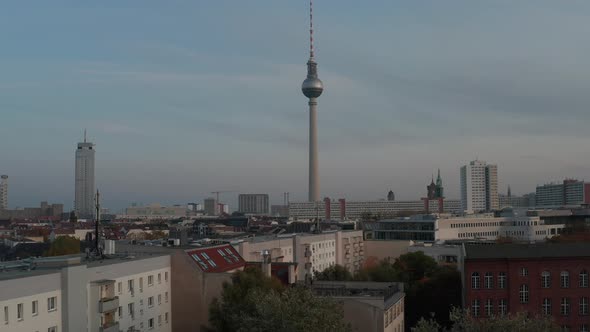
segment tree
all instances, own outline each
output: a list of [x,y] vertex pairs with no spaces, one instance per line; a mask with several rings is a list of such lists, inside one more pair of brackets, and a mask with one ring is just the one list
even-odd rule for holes
[[500,316],[496,316],[484,319],[475,319],[470,315],[468,310],[453,308],[450,313],[451,319],[453,323],[452,327],[445,329],[432,318],[428,319],[422,318],[415,327],[410,330],[413,332],[437,332],[441,331],[456,332],[535,332],[539,331],[548,332],[556,332],[561,329],[553,323],[550,317],[530,316],[524,313],[518,313],[514,315]]
[[215,299],[210,308],[210,323],[212,330],[217,332],[242,331],[272,332],[279,331],[295,332],[312,331],[350,331],[350,327],[342,321],[343,315],[342,306],[328,298],[315,297],[308,289],[302,287],[284,288],[277,279],[266,277],[258,268],[249,268],[235,274],[232,278],[232,284],[225,284],[222,292],[221,299]]
[[461,275],[459,271],[452,267],[441,267],[431,275],[431,277],[421,282],[417,282],[410,288],[406,290],[406,306],[412,310],[407,310],[405,319],[408,323],[408,328],[414,325],[420,318],[433,316],[436,317],[436,321],[444,327],[451,327],[451,320],[449,316],[450,310],[456,306],[461,306]]
[[80,253],[80,240],[72,236],[60,236],[54,240],[51,244],[49,249],[44,254],[44,256],[58,256],[65,255],[76,254]]
[[327,281],[348,281],[353,280],[353,277],[349,270],[344,267],[340,265],[336,264],[329,267],[320,272],[316,271],[314,277],[316,280]]
[[394,269],[398,271],[401,281],[411,284],[414,282],[421,280],[435,272],[439,268],[437,263],[432,257],[425,255],[422,251],[418,251],[405,254],[398,257],[393,264]]

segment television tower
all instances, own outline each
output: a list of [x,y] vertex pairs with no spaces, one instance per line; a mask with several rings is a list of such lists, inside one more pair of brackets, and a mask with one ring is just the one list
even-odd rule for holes
[[318,165],[317,128],[317,98],[323,93],[323,82],[318,78],[317,69],[317,64],[314,58],[313,37],[312,0],[310,0],[310,56],[307,65],[307,76],[302,85],[302,92],[309,100],[309,150],[309,192],[308,201],[315,202],[319,201],[319,188]]

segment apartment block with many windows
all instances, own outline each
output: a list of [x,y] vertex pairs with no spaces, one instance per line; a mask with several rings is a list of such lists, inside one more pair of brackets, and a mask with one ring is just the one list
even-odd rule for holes
[[534,316],[550,316],[565,331],[589,331],[590,325],[589,301],[590,297],[589,279],[590,265],[590,246],[585,243],[562,243],[554,244],[546,243],[544,244],[514,244],[464,245],[464,260],[462,272],[464,295],[464,307],[468,308],[473,316],[484,319],[493,315],[505,315],[509,313],[526,312]]
[[159,331],[166,332],[172,330],[171,301],[171,272],[169,255],[146,255],[141,257],[117,256],[100,260],[88,261],[78,255],[71,255],[3,263],[0,268],[0,306],[3,322],[0,322],[0,331],[41,331],[54,332],[83,331],[98,332],[133,331]]

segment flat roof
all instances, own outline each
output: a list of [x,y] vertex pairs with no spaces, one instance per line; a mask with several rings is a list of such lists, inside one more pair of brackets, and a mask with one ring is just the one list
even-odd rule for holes
[[590,258],[590,243],[578,242],[580,243],[545,243],[523,244],[491,244],[487,245],[469,244],[465,244],[465,257],[467,260],[472,259],[500,259],[504,258],[511,259],[542,258],[582,257],[586,257]]
[[48,274],[58,273],[64,268],[85,265],[89,268],[140,260],[169,255],[168,253],[154,252],[149,253],[135,253],[128,255],[120,254],[103,259],[91,260],[85,260],[85,254],[46,257],[35,259],[28,259],[16,261],[8,261],[0,263],[0,280],[6,280],[18,278],[23,278],[37,276]]

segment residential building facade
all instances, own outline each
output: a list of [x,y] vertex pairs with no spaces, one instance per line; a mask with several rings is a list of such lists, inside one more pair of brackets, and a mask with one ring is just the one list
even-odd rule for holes
[[[423,213],[427,207],[433,212],[439,212],[439,199],[433,199],[426,202],[422,200],[410,201],[392,201],[388,200],[370,201],[347,201],[341,198],[337,201],[328,199],[323,202],[289,202],[289,217],[295,219],[343,219],[357,220],[369,215],[374,216],[391,217],[398,213],[403,212]],[[461,206],[459,200],[444,199],[442,202],[444,212],[449,213],[453,213],[460,212]]]
[[497,165],[489,164],[483,161],[475,160],[466,165],[461,167],[460,172],[461,198],[463,212],[464,211],[468,213],[481,212],[485,211],[488,212],[499,209],[498,194],[498,184]]
[[[162,255],[139,257],[123,257],[84,262],[79,255],[39,259],[34,261],[20,261],[21,268],[4,268],[0,274],[0,307],[4,316],[4,325],[0,325],[0,331],[41,331],[56,332],[91,331],[102,332],[127,331],[172,331],[170,255]],[[35,269],[26,268],[26,264],[34,264]]]
[[590,204],[590,183],[585,182],[572,179],[567,179],[560,183],[554,183],[537,186],[536,191],[536,206],[540,208],[549,208],[572,207],[583,205]]
[[590,293],[589,283],[590,259],[590,246],[584,243],[540,244],[464,245],[464,266],[462,271],[464,302],[464,307],[470,309],[471,315],[484,319],[488,317],[525,312],[532,315],[549,316],[565,331],[588,331],[590,327],[589,303]]
[[240,194],[238,198],[239,200],[239,207],[238,212],[246,214],[265,215],[269,214],[269,194]]

